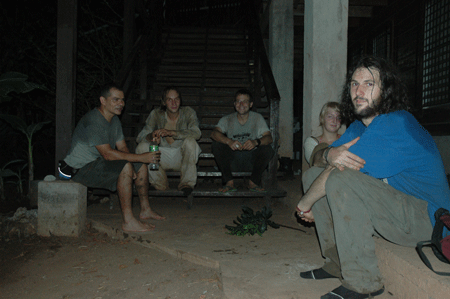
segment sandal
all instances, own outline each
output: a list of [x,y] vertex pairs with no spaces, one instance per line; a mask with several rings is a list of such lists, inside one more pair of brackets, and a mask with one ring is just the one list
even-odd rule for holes
[[238,189],[232,186],[231,186],[226,185],[221,188],[223,189],[219,189],[219,192],[224,193],[232,192],[236,192],[237,190]]
[[364,294],[356,292],[344,287],[342,284],[341,286],[322,296],[321,295],[321,299],[359,299],[372,298],[383,293],[384,291],[384,286],[379,290],[368,294]]
[[254,188],[249,188],[249,191],[254,192],[262,193],[266,193],[267,192],[263,187],[256,185],[258,186],[252,187]]

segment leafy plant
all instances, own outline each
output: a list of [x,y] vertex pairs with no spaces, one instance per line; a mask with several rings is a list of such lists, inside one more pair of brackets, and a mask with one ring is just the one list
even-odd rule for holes
[[22,93],[26,93],[31,91],[35,89],[46,89],[41,85],[27,81],[28,77],[27,75],[17,72],[8,72],[0,75],[0,103],[3,102],[9,101],[13,98],[7,95],[11,92]]
[[281,226],[268,219],[272,216],[272,210],[268,207],[263,207],[261,211],[257,211],[255,215],[254,212],[250,207],[243,206],[242,211],[241,217],[237,217],[237,221],[233,220],[233,222],[237,226],[232,226],[224,225],[229,230],[228,234],[240,236],[251,235],[257,234],[261,236],[267,229],[269,225],[273,228],[277,229]]
[[[17,168],[17,172],[14,172],[14,175],[17,179],[17,181],[9,181],[6,183],[14,184],[17,186],[17,190],[19,194],[23,195],[23,182],[26,180],[22,178],[22,174],[23,170],[29,165],[26,163],[19,168]],[[22,159],[21,161],[23,161]]]
[[18,178],[21,183],[21,178],[19,173],[13,171],[13,170],[6,168],[8,165],[19,162],[21,162],[24,160],[18,159],[16,160],[14,160],[7,163],[0,169],[0,194],[1,198],[4,202],[5,198],[4,189],[4,178],[14,176],[18,177]]
[[28,142],[28,164],[29,182],[34,181],[34,168],[33,157],[32,150],[33,152],[32,140],[33,134],[38,131],[46,124],[50,123],[50,121],[42,122],[36,124],[32,124],[28,126],[24,120],[16,116],[10,115],[0,114],[0,119],[2,119],[9,123],[13,128],[20,131],[26,135]]

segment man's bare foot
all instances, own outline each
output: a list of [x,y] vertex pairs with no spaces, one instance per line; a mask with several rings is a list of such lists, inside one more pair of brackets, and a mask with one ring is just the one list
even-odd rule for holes
[[234,187],[234,182],[235,181],[231,180],[229,181],[221,188],[219,188],[219,192],[225,193],[230,192],[234,192],[238,190]]
[[249,180],[248,189],[253,189],[251,188],[260,187],[256,184],[251,180]]
[[155,226],[150,224],[144,223],[133,218],[133,220],[132,220],[127,223],[123,223],[122,226],[122,230],[125,232],[145,232],[152,231],[155,227]]
[[141,211],[140,215],[140,219],[143,220],[153,219],[158,220],[165,220],[166,218],[162,216],[161,216],[152,210],[150,208],[149,210],[143,211]]

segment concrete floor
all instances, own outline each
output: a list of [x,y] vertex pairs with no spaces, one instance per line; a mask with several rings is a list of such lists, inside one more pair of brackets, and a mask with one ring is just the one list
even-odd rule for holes
[[[299,272],[320,267],[323,263],[314,229],[299,225],[294,216],[294,204],[298,199],[299,178],[293,181],[279,183],[282,187],[289,188],[288,197],[282,202],[276,202],[272,207],[273,212],[272,221],[285,226],[278,229],[269,228],[262,236],[250,236],[240,237],[227,234],[226,225],[233,225],[233,220],[242,213],[241,207],[245,205],[258,212],[264,205],[263,199],[232,199],[228,198],[194,199],[194,207],[190,211],[182,198],[156,198],[151,200],[151,205],[154,210],[167,217],[166,221],[150,221],[157,226],[153,232],[142,234],[124,234],[121,230],[121,217],[117,202],[111,210],[109,203],[88,206],[88,218],[95,228],[117,238],[127,238],[144,246],[158,249],[191,262],[219,269],[221,276],[221,282],[225,296],[229,299],[253,298],[264,299],[275,299],[318,298],[341,284],[338,279],[319,281],[304,280],[299,277]],[[422,265],[420,259],[414,255],[414,249],[401,247],[379,240],[377,249],[380,256],[380,268],[385,278],[386,292],[377,298],[381,299],[390,298],[445,298],[438,294],[450,294],[450,278],[442,278],[432,273]],[[428,295],[426,290],[437,287],[441,291]],[[402,261],[405,256],[413,261],[413,265]],[[136,203],[134,210],[136,216],[139,212],[139,208]],[[415,290],[414,285],[422,285],[420,290]]]

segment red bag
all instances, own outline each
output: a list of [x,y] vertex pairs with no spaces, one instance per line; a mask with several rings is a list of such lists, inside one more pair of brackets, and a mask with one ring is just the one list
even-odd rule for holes
[[435,271],[432,267],[428,259],[423,252],[422,246],[431,246],[434,253],[437,258],[442,262],[450,264],[450,236],[443,237],[443,231],[445,226],[450,231],[450,215],[449,211],[443,208],[441,208],[436,211],[435,216],[436,222],[432,234],[432,240],[426,241],[418,242],[416,249],[420,257],[427,267],[437,274],[446,276],[450,276],[450,273]]
[[[441,250],[442,254],[446,257],[448,263],[450,260],[450,236],[447,236],[440,241],[441,245]],[[448,229],[450,230],[450,216],[447,210],[447,213],[443,215],[441,215],[440,219]]]

